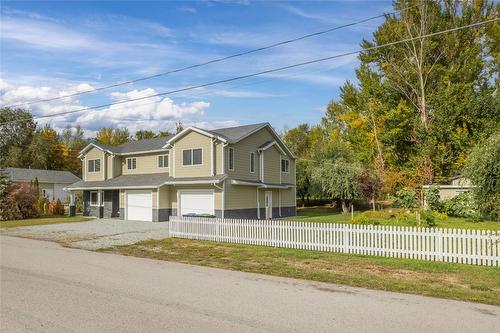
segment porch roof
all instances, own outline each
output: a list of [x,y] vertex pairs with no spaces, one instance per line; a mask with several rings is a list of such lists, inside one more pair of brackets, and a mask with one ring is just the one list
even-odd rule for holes
[[110,179],[102,181],[80,181],[72,184],[65,188],[68,190],[79,190],[102,189],[111,189],[154,188],[164,185],[189,184],[206,184],[219,183],[227,176],[223,175],[219,175],[211,177],[184,177],[180,178],[178,177],[174,178],[165,174],[142,174],[140,175],[123,175]]
[[276,183],[272,183],[257,181],[249,180],[231,179],[231,184],[235,185],[254,186],[264,188],[288,189],[296,185],[289,183],[282,183],[280,184]]

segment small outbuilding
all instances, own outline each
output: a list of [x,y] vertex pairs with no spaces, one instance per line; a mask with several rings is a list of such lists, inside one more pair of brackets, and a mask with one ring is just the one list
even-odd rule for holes
[[11,168],[6,168],[1,170],[8,175],[11,181],[21,183],[28,183],[36,179],[37,179],[39,184],[40,194],[51,200],[56,200],[58,199],[64,202],[66,198],[70,195],[69,191],[63,189],[71,184],[72,184],[81,180],[80,178],[68,171],[47,170],[39,169]]
[[[452,198],[462,193],[470,191],[473,187],[471,181],[467,178],[461,175],[457,175],[448,179],[448,184],[437,184],[441,201],[447,200]],[[424,191],[435,185],[423,185]]]

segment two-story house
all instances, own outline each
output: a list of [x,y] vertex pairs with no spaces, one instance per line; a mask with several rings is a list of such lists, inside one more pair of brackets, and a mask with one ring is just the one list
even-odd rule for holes
[[291,216],[296,215],[295,158],[268,122],[250,125],[209,130],[189,126],[174,136],[134,141],[118,146],[113,146],[91,143],[81,151],[80,158],[83,164],[83,180],[66,187],[71,191],[83,191],[84,205],[84,215],[102,218],[117,218],[130,220],[165,221],[172,215],[208,215],[223,218],[246,218],[259,219]]

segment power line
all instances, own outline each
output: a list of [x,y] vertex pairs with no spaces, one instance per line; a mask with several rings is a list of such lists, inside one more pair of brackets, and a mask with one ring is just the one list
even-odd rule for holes
[[[258,72],[220,80],[173,90],[132,99],[117,101],[119,102],[108,103],[96,106],[83,108],[75,110],[66,111],[50,115],[35,117],[37,119],[49,118],[64,115],[99,109],[115,105],[119,105],[136,101],[173,94],[175,93],[197,89],[220,84],[244,79],[263,75],[284,70],[303,66],[326,61],[359,53],[391,46],[440,35],[465,29],[483,25],[500,20],[500,18],[495,18],[489,20],[478,22],[463,26],[448,29],[420,36],[413,37],[370,47],[336,55],[326,57],[312,60],[276,68]],[[0,123],[2,125],[15,122],[30,120],[25,118],[16,120]]]
[[8,105],[5,107],[13,107],[26,106],[39,103],[52,101],[75,96],[92,93],[113,88],[147,80],[164,76],[216,63],[231,59],[266,50],[292,43],[309,38],[329,33],[341,29],[360,24],[379,18],[403,12],[415,7],[423,6],[423,4],[419,4],[417,5],[411,6],[391,12],[381,14],[346,24],[320,31],[308,34],[254,49],[214,59],[204,62],[152,75],[124,81],[109,85],[60,96],[32,101]]

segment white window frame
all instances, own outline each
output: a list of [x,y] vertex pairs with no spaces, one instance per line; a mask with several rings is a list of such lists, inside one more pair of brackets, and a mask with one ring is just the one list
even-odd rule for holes
[[[99,196],[98,191],[90,191],[89,202],[90,206],[95,207],[99,206]],[[93,204],[92,199],[92,193],[95,193],[96,197],[96,200]]]
[[[101,159],[88,159],[87,162],[87,172],[90,173],[100,173],[101,171]],[[99,161],[99,170],[96,171],[96,161]],[[90,165],[91,161],[93,165],[93,171],[89,171],[91,170]]]
[[[203,156],[204,158],[204,153],[203,148],[199,147],[197,148],[191,148],[183,149],[182,152],[182,166],[189,167],[196,167],[203,166],[204,162]],[[199,164],[194,164],[194,150],[200,150],[201,152],[201,163]],[[191,164],[184,164],[184,151],[191,151]]]
[[[169,156],[168,154],[164,154],[162,155],[158,155],[157,161],[157,165],[159,167],[157,168],[164,169],[169,167]],[[160,159],[161,157],[162,161],[163,166],[160,166]],[[165,166],[165,162],[166,160],[166,164]]]
[[250,173],[254,174],[255,172],[255,154],[254,152],[250,152]]
[[[290,163],[289,159],[281,159],[280,168],[282,173],[289,173],[290,167]],[[283,161],[285,161],[285,172],[283,169]]]
[[233,171],[234,171],[234,160],[235,162],[234,153],[234,148],[232,147],[228,147],[228,170]]
[[[135,157],[129,157],[131,158],[127,158],[126,161],[127,166],[127,170],[136,170],[137,168],[137,158]],[[129,167],[129,161],[131,161],[131,164],[132,168]]]

